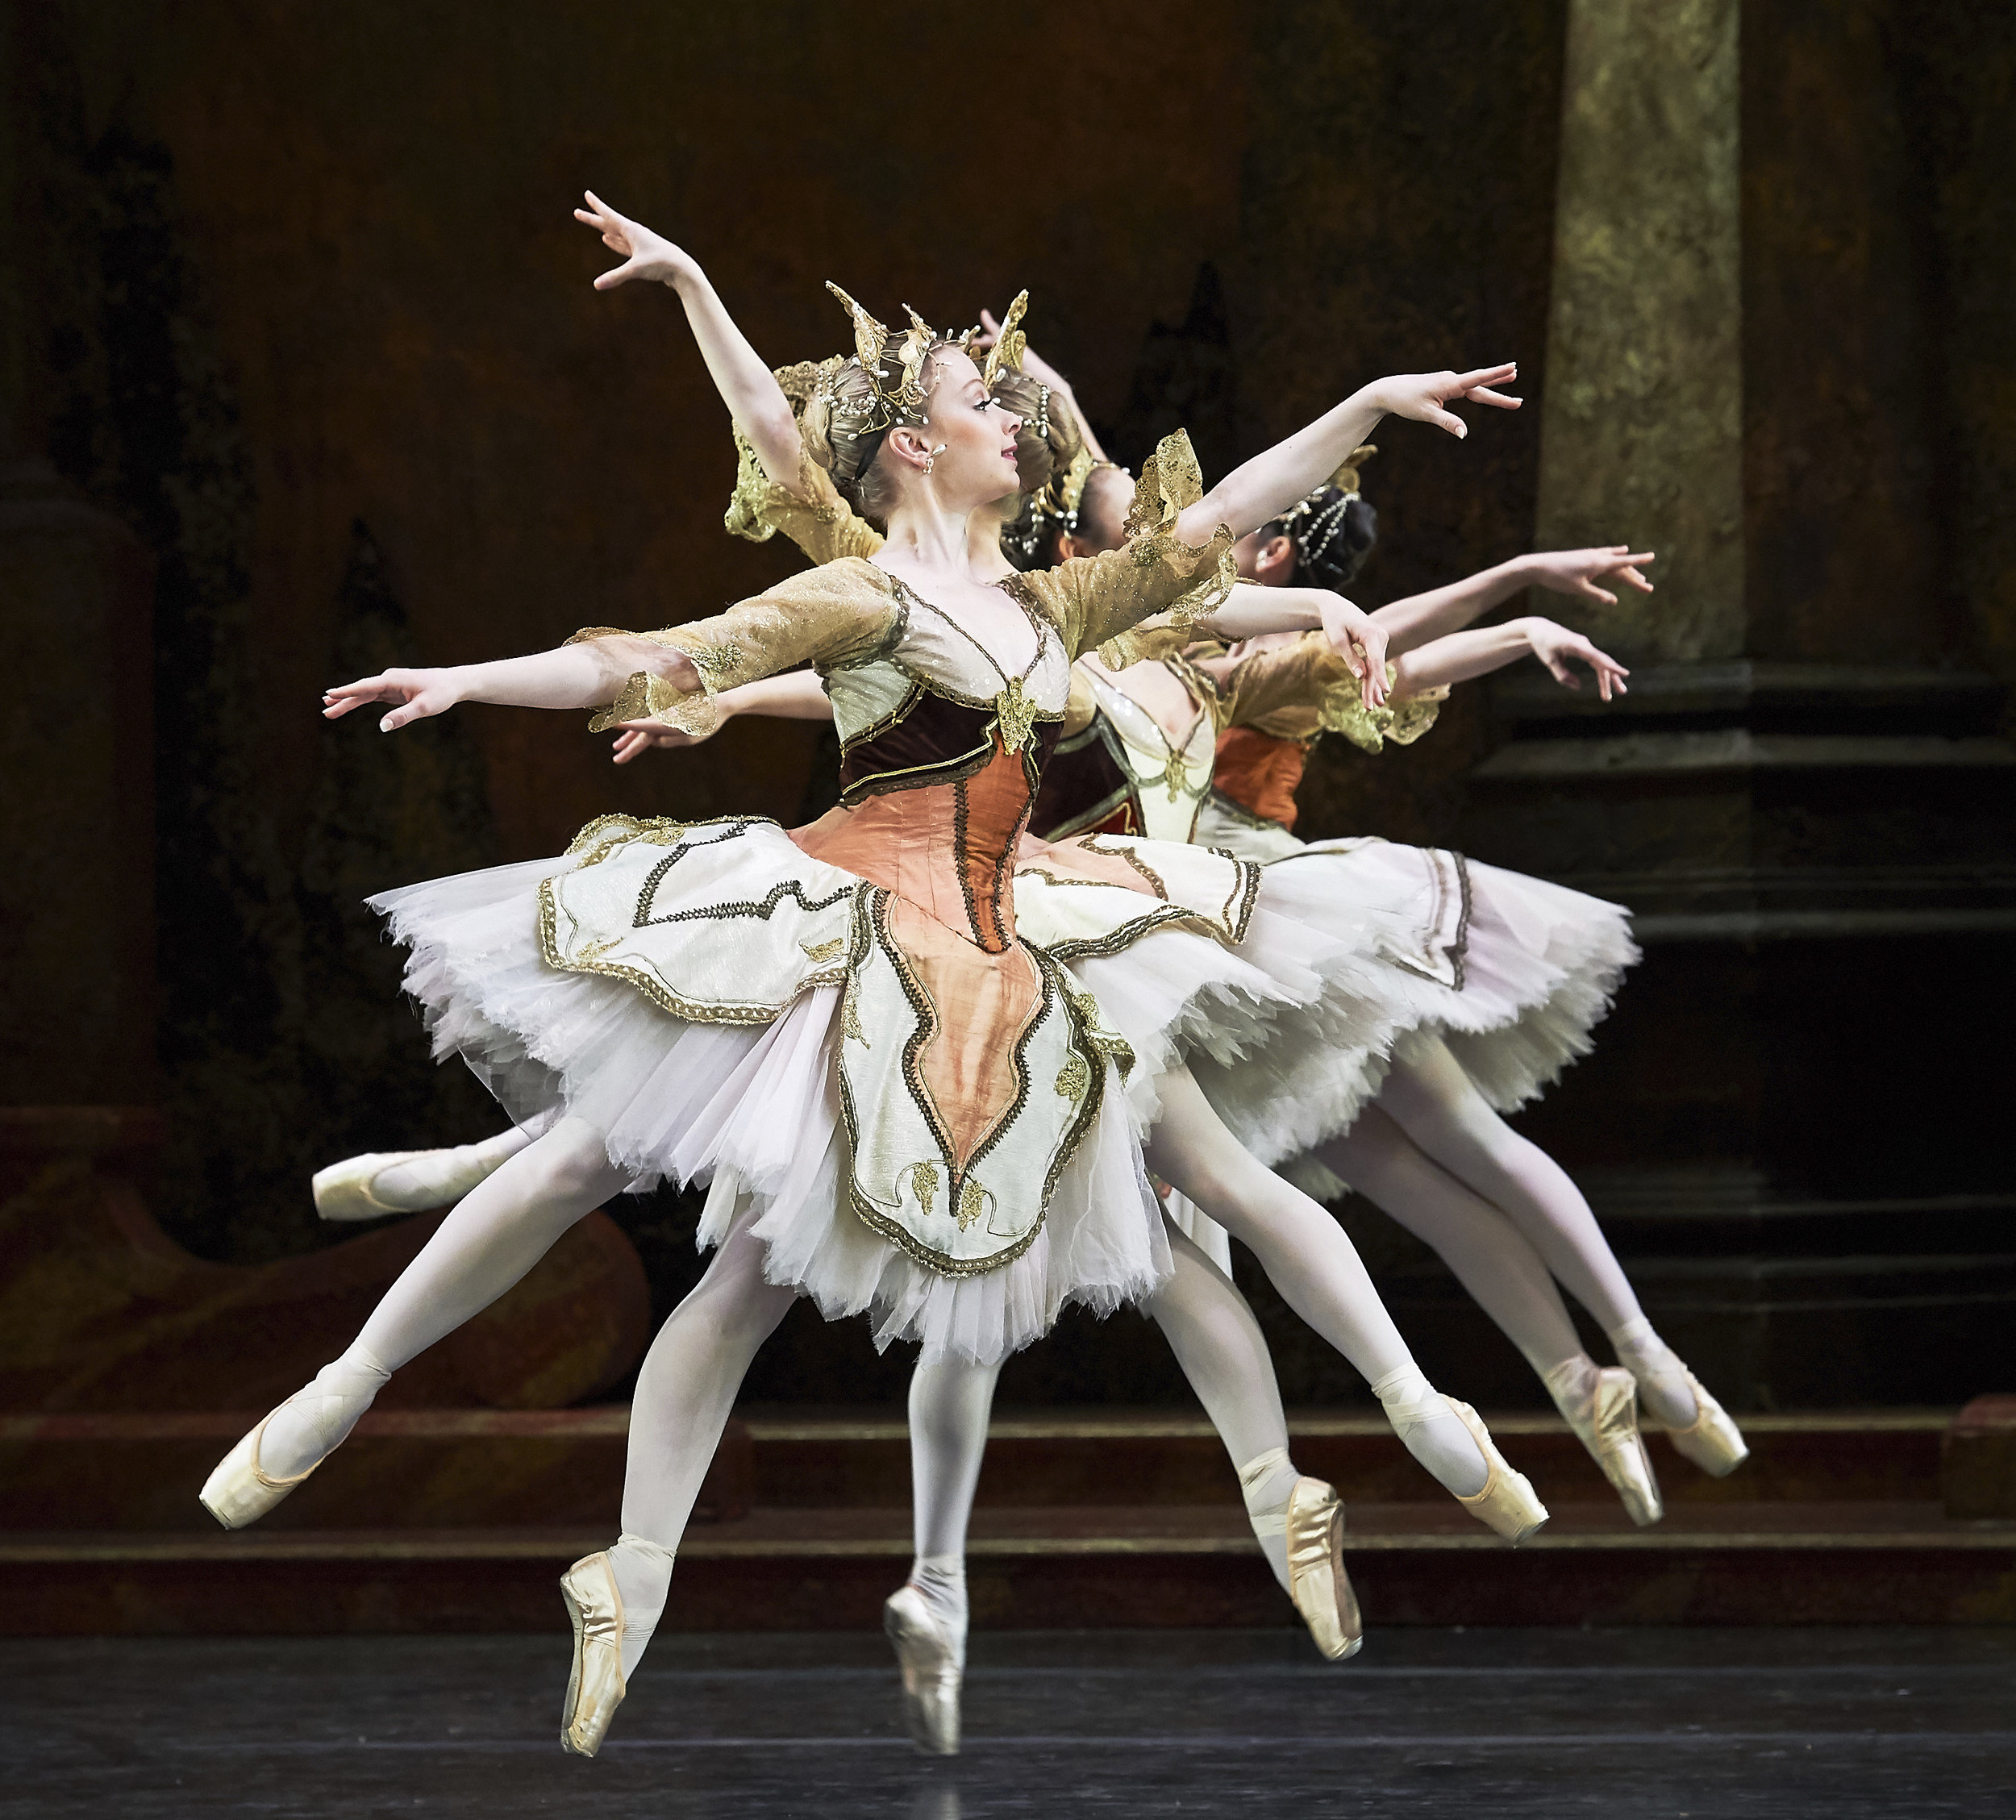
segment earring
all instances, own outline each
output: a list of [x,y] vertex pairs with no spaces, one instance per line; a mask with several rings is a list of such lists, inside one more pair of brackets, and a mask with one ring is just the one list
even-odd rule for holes
[[923,465],[923,470],[927,475],[933,472],[936,452],[944,452],[948,445],[941,443],[937,448],[928,453]]

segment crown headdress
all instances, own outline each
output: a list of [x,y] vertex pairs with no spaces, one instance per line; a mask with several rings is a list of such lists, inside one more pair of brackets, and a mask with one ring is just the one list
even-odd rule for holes
[[1001,323],[982,369],[982,383],[989,392],[1002,372],[1020,372],[1028,338],[1019,326],[1026,313],[1028,302],[1028,291],[1025,289],[1014,298]]
[[950,338],[939,335],[910,306],[905,306],[911,326],[899,339],[840,287],[829,281],[827,287],[851,314],[854,328],[856,358],[868,385],[851,396],[834,396],[831,409],[835,427],[854,437],[885,432],[899,424],[922,424],[927,394],[923,373],[932,347]]

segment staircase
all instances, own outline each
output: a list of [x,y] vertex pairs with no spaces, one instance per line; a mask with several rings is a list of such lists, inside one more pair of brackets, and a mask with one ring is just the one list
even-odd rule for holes
[[[221,1532],[194,1501],[204,1475],[255,1418],[242,1413],[0,1416],[0,1631],[12,1635],[548,1630],[560,1622],[553,1582],[569,1561],[613,1539],[629,1411],[611,1406],[561,1411],[374,1411],[336,1458],[257,1527]],[[1593,1625],[2016,1622],[2016,1399],[1981,1399],[1968,1410],[1745,1416],[1752,1458],[1727,1481],[1710,1481],[1653,1440],[1668,1514],[1659,1526],[1635,1530],[1573,1438],[1552,1416],[1507,1414],[1490,1423],[1510,1459],[1533,1479],[1555,1514],[1541,1535],[1514,1551],[1439,1494],[1377,1418],[1312,1410],[1291,1422],[1298,1464],[1338,1484],[1348,1504],[1347,1560],[1370,1624]],[[1057,1410],[998,1414],[978,1493],[968,1571],[977,1626],[1143,1627],[1293,1624],[1248,1530],[1232,1472],[1206,1423],[1180,1412]],[[910,1562],[908,1436],[899,1415],[873,1410],[750,1410],[730,1428],[682,1547],[668,1622],[689,1630],[868,1629]]]

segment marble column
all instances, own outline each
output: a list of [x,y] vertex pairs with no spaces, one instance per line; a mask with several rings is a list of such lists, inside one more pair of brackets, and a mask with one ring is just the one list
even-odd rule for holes
[[1477,771],[1465,838],[1472,852],[1631,905],[1646,951],[1597,1046],[1528,1125],[1584,1179],[1662,1324],[1743,1403],[1956,1400],[1987,1388],[1989,1337],[2016,1306],[2016,1249],[2001,1236],[2016,1204],[2006,1021],[2016,1003],[2005,950],[2016,922],[2016,752],[1997,731],[2005,689],[1979,661],[1988,638],[1939,589],[1968,530],[1942,510],[1942,466],[1951,426],[1926,375],[1940,364],[1941,313],[1901,228],[1923,204],[1906,96],[1880,27],[1817,5],[1740,8],[1737,0],[1570,0],[1537,535],[1552,546],[1623,540],[1657,550],[1658,593],[1593,614],[1591,635],[1633,666],[1630,696],[1609,710],[1524,676],[1495,691],[1503,742]]

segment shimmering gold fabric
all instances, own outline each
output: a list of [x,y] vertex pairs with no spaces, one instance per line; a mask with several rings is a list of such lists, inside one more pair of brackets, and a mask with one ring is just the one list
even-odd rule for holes
[[[893,578],[864,560],[840,560],[801,573],[717,615],[635,636],[685,652],[699,671],[706,701],[645,670],[633,673],[615,703],[595,713],[590,731],[602,731],[624,720],[655,718],[695,731],[717,723],[710,698],[722,690],[811,661],[826,666],[864,658],[881,646],[895,623]],[[594,627],[577,633],[569,642],[632,636],[613,628]]]
[[[1202,545],[1183,544],[1173,529],[1180,514],[1203,497],[1201,479],[1187,435],[1180,431],[1164,440],[1146,464],[1127,527],[1129,539],[1120,548],[1023,575],[1006,585],[1020,589],[1056,623],[1073,654],[1115,641],[1149,617],[1165,614],[1173,626],[1188,625],[1223,605],[1235,578],[1231,527],[1221,524]],[[1118,648],[1101,656],[1116,668],[1135,658]]]
[[738,454],[738,479],[723,522],[730,531],[754,541],[765,541],[781,530],[817,564],[848,556],[870,557],[881,548],[885,539],[840,497],[827,473],[801,446],[799,475],[794,488],[770,480],[739,426],[733,431]]
[[[1256,650],[1219,681],[1224,706],[1223,725],[1253,727],[1277,737],[1306,740],[1323,731],[1339,732],[1362,750],[1377,754],[1385,743],[1410,744],[1431,728],[1448,691],[1443,688],[1378,709],[1368,710],[1363,704],[1360,685],[1324,634],[1314,631],[1289,643]],[[1389,685],[1396,673],[1388,665]]]

